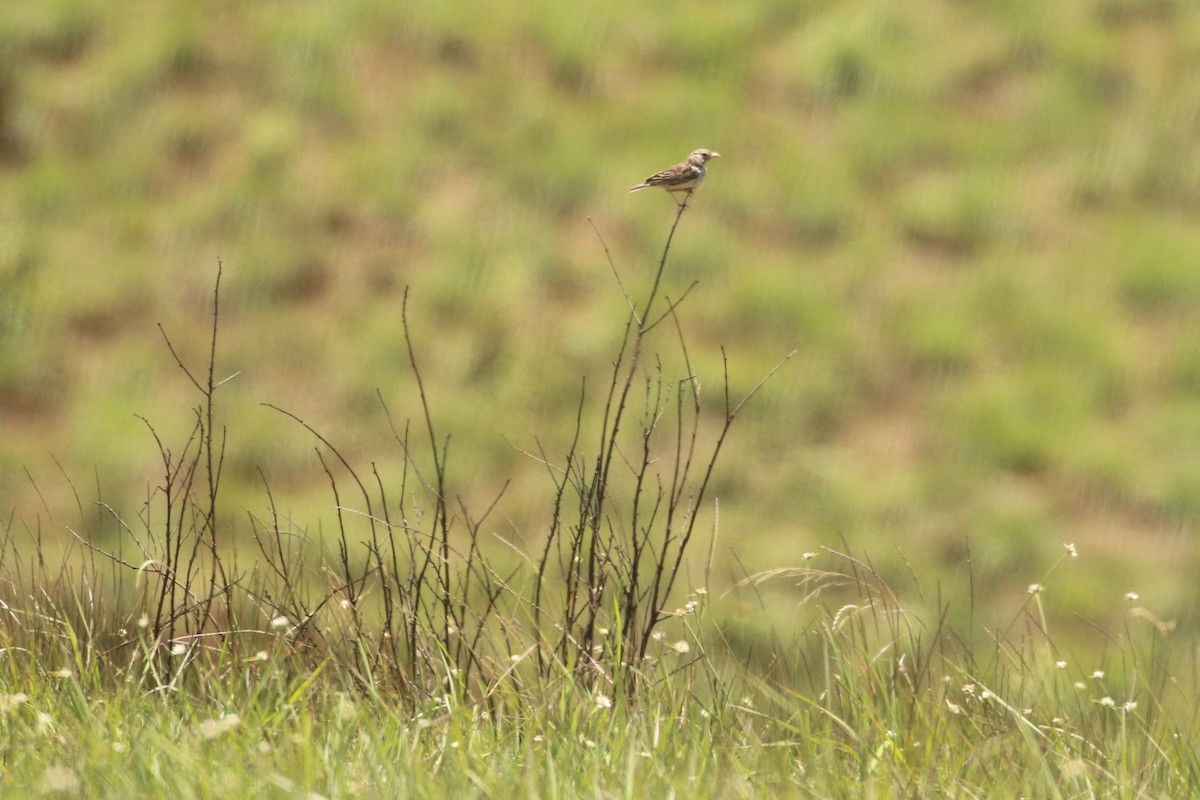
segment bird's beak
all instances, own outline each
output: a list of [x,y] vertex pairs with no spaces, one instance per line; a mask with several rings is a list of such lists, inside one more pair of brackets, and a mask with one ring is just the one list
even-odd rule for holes
[[711,158],[719,158],[720,154],[716,152],[711,152],[710,157]]

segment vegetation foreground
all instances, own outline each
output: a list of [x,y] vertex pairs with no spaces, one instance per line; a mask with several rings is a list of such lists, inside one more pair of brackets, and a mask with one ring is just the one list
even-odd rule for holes
[[[1200,786],[1195,648],[1129,594],[1126,629],[1106,635],[1098,663],[1075,663],[1048,624],[1043,602],[1058,566],[1080,556],[1070,543],[1044,583],[1034,583],[1006,626],[956,629],[939,589],[909,609],[868,558],[832,549],[806,555],[805,566],[749,575],[718,597],[708,594],[718,514],[706,536],[698,528],[723,442],[745,403],[724,393],[723,426],[708,431],[707,401],[693,372],[675,302],[658,289],[685,205],[679,209],[647,295],[629,300],[625,329],[606,392],[579,400],[603,408],[594,429],[581,410],[574,443],[563,457],[540,453],[555,490],[546,540],[534,551],[483,533],[484,520],[448,489],[449,440],[439,435],[405,312],[402,321],[424,418],[392,428],[407,461],[399,480],[360,471],[310,425],[334,497],[339,529],[316,537],[293,525],[265,487],[269,513],[233,528],[218,511],[226,441],[219,411],[220,270],[217,276],[208,364],[196,369],[167,346],[199,397],[191,433],[180,443],[157,440],[163,473],[134,517],[98,501],[103,547],[78,534],[65,554],[45,544],[40,521],[20,534],[10,519],[2,553],[7,583],[1,619],[0,732],[3,796],[342,797],[1184,797]],[[765,588],[781,581],[803,598],[782,617],[766,601]],[[661,336],[670,329],[683,370],[667,369]]]
[[[147,617],[119,622],[97,603],[90,578],[68,592],[66,574],[54,588],[71,606],[41,597],[25,610],[5,609],[5,658],[0,709],[3,796],[164,797],[824,797],[1194,797],[1199,781],[1195,672],[1171,672],[1183,660],[1153,627],[1115,639],[1102,669],[1058,658],[1052,636],[1036,630],[1020,645],[965,652],[947,627],[922,627],[889,602],[887,592],[845,558],[846,574],[862,593],[861,603],[833,608],[816,593],[801,611],[807,620],[794,645],[779,645],[765,670],[734,662],[719,628],[722,599],[685,606],[681,637],[663,636],[637,673],[634,692],[618,680],[625,670],[597,646],[594,658],[564,664],[533,644],[504,663],[486,663],[487,683],[467,682],[440,650],[424,652],[427,683],[402,689],[388,643],[368,634],[351,645],[349,613],[324,632],[342,645],[321,650],[282,614],[259,628],[159,642]],[[806,580],[829,581],[835,572],[812,573]],[[1025,611],[1037,613],[1036,593]]]
[[[1136,693],[1138,701],[1096,696],[1105,681],[1040,663],[1011,664],[989,684],[947,664],[946,680],[904,674],[897,658],[864,651],[831,620],[821,636],[828,686],[817,695],[795,694],[760,683],[735,687],[712,675],[714,657],[706,656],[685,675],[665,675],[634,701],[589,690],[585,682],[562,675],[502,700],[467,702],[448,675],[446,694],[413,714],[388,693],[362,689],[360,672],[352,661],[309,662],[274,650],[246,658],[228,649],[199,662],[182,655],[159,691],[147,692],[134,671],[67,660],[70,666],[48,669],[70,653],[66,646],[27,656],[9,667],[5,683],[29,689],[3,696],[4,796],[21,797],[37,791],[91,797],[723,797],[1187,797],[1195,794],[1197,768],[1194,709],[1170,679]],[[85,660],[93,644],[84,639],[76,655]],[[65,638],[80,631],[56,625]]]

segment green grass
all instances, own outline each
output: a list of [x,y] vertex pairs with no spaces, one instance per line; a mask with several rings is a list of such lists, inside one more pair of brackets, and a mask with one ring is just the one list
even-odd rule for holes
[[[1188,649],[1135,598],[1125,600],[1127,622],[1094,661],[1061,649],[1045,623],[1043,599],[1054,595],[1054,576],[1037,592],[1013,601],[1015,613],[990,631],[954,631],[934,608],[927,615],[898,605],[893,591],[859,559],[826,553],[811,559],[809,569],[759,576],[726,598],[695,595],[687,613],[671,622],[641,670],[644,681],[632,697],[609,683],[617,656],[599,652],[584,670],[533,676],[534,651],[516,652],[499,679],[485,687],[464,685],[448,666],[419,703],[374,670],[387,663],[384,645],[316,654],[291,619],[266,620],[222,636],[180,640],[174,652],[155,640],[145,620],[119,617],[102,594],[69,589],[62,580],[4,617],[0,741],[6,765],[0,789],[9,796],[132,796],[491,797],[763,796],[1182,797],[1197,790],[1197,695]],[[783,622],[763,620],[773,586],[796,582],[807,594]],[[731,657],[754,624],[773,637],[755,655],[757,666]],[[756,622],[729,618],[740,605]]]
[[[508,486],[480,535],[535,553],[551,525],[554,485],[533,452],[560,459],[570,448],[585,380],[584,430],[597,430],[626,306],[604,251],[635,298],[648,291],[673,208],[665,197],[624,189],[700,145],[723,152],[681,226],[660,292],[676,300],[693,285],[679,319],[689,363],[664,323],[644,355],[672,391],[694,375],[703,389],[702,445],[720,425],[724,376],[738,399],[793,348],[797,353],[741,413],[697,514],[702,532],[720,527],[709,580],[713,645],[692,668],[598,714],[590,685],[569,669],[556,685],[528,684],[485,725],[478,696],[416,724],[387,692],[363,689],[356,659],[287,652],[247,665],[233,629],[190,683],[163,695],[130,659],[149,643],[135,631],[79,681],[83,700],[58,692],[63,631],[107,653],[86,629],[133,628],[150,581],[125,576],[119,607],[79,614],[80,587],[44,597],[46,617],[10,616],[6,636],[36,638],[0,690],[32,698],[5,716],[14,746],[3,777],[17,795],[43,781],[47,750],[94,794],[294,792],[269,782],[271,769],[324,796],[379,795],[501,794],[544,754],[526,795],[833,796],[946,794],[985,797],[1003,776],[1015,796],[1182,796],[1195,782],[1188,651],[1194,646],[1200,485],[1196,479],[1198,157],[1195,146],[1200,13],[1180,2],[827,3],[657,4],[295,2],[197,8],[182,0],[134,10],[92,0],[57,0],[4,8],[0,17],[0,217],[0,504],[7,603],[23,615],[36,552],[90,572],[68,524],[89,542],[141,564],[130,535],[161,537],[163,469],[151,428],[179,459],[194,423],[195,392],[162,343],[159,322],[188,366],[206,363],[215,265],[224,260],[221,334],[216,415],[228,433],[218,519],[239,568],[263,569],[254,535],[270,532],[272,511],[302,552],[312,597],[324,596],[342,532],[360,570],[369,526],[329,484],[351,480],[325,446],[267,402],[305,419],[395,506],[428,482],[429,456],[411,462],[388,422],[423,417],[399,320],[405,294],[438,432],[450,438],[449,497],[478,513]],[[883,642],[845,641],[822,627],[863,594],[842,586],[809,601],[802,580],[776,579],[749,596],[745,576],[805,565],[854,572],[826,548],[865,558],[910,616],[949,682],[891,695],[877,690]],[[1047,631],[1033,655],[1015,648],[1009,622],[1039,581]],[[1174,630],[1159,634],[1121,598],[1129,590]],[[195,732],[227,710],[241,723],[211,740]],[[973,704],[958,689],[972,681],[1008,704]],[[229,774],[195,767],[234,742]],[[831,676],[853,666],[864,681],[837,694]],[[1093,669],[1121,682],[1103,707]],[[96,734],[121,729],[130,749],[115,753]],[[338,692],[361,713],[339,729]],[[1082,554],[1045,579],[1069,542]],[[50,713],[64,739],[38,729],[37,711]],[[694,550],[684,572],[692,580],[708,563]],[[325,662],[307,694],[290,693]]]

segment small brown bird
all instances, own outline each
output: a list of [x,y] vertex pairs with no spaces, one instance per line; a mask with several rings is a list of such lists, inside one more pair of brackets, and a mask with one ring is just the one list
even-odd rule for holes
[[684,161],[647,178],[641,183],[632,187],[629,193],[650,187],[660,187],[671,193],[684,192],[688,193],[684,203],[703,182],[707,174],[706,165],[708,160],[719,157],[719,153],[704,149],[696,149]]

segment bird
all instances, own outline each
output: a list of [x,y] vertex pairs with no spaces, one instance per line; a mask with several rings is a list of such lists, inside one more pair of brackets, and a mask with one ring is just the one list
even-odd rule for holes
[[703,182],[707,174],[706,163],[711,159],[719,157],[719,153],[702,148],[694,151],[682,162],[648,177],[643,182],[632,187],[630,193],[646,188],[658,186],[671,193],[674,200],[674,193],[686,192],[687,196],[680,205],[685,204],[692,194]]

